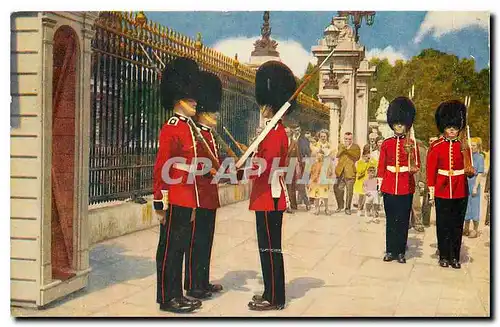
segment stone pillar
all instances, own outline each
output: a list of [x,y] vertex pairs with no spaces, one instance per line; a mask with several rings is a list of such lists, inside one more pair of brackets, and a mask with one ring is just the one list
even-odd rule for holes
[[[91,106],[90,99],[91,59],[92,52],[91,43],[94,34],[93,27],[98,12],[42,12],[40,16],[42,23],[42,38],[41,47],[42,59],[41,72],[43,80],[41,92],[42,96],[43,128],[44,134],[42,142],[42,190],[44,195],[42,199],[42,229],[40,241],[42,268],[40,282],[40,298],[36,305],[42,306],[86,286],[90,270],[89,261],[88,202],[88,192],[81,190],[88,190],[89,174],[89,153],[90,115]],[[73,237],[73,258],[72,267],[76,276],[64,281],[52,278],[51,269],[51,254],[52,180],[51,170],[52,162],[52,132],[53,106],[52,99],[54,90],[52,86],[53,74],[53,41],[56,31],[62,27],[70,27],[77,36],[78,52],[76,74],[75,115],[74,196],[73,223],[72,227]]]
[[[330,119],[331,124],[330,128],[336,136],[339,130],[334,126],[340,126],[340,135],[348,131],[353,133],[356,136],[359,124],[357,120],[360,111],[368,110],[363,107],[358,110],[356,106],[357,72],[360,63],[364,58],[365,49],[354,41],[354,34],[352,29],[347,23],[347,17],[333,17],[331,24],[324,30],[324,38],[320,40],[318,45],[312,47],[312,52],[318,59],[318,63],[322,62],[335,47],[335,50],[329,61],[322,66],[320,72],[320,76],[318,97],[322,99],[324,103],[328,103],[332,90],[339,93],[334,99],[338,99],[338,107],[343,109],[333,112],[329,112],[334,115]],[[334,149],[338,147],[338,142],[334,145]],[[333,131],[334,128],[337,132]]]
[[348,94],[346,106],[344,110],[345,113],[341,129],[341,136],[346,132],[350,132],[356,134],[355,126],[356,114],[355,116],[356,106],[356,68],[352,67],[350,73],[345,77],[349,80],[348,85]]
[[341,105],[343,96],[339,92],[335,92],[330,95],[327,95],[322,98],[322,102],[330,108],[329,115],[330,113],[329,125],[330,141],[330,145],[333,152],[335,154],[337,153],[340,137],[339,133],[340,123]]
[[366,59],[361,61],[359,69],[357,70],[356,81],[357,86],[356,107],[355,117],[356,127],[355,141],[358,145],[362,146],[368,142],[368,136],[369,132],[368,128],[369,121],[368,112],[369,98],[370,94],[369,89],[369,85],[375,71],[375,67],[370,67],[369,63]]

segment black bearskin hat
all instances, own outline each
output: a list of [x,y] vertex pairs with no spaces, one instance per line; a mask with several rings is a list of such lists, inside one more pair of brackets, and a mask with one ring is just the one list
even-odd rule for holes
[[167,110],[172,108],[178,100],[185,99],[193,99],[197,100],[196,96],[199,80],[199,69],[197,63],[192,59],[183,57],[179,57],[169,62],[163,72],[160,89],[161,93],[161,99],[163,107]]
[[[255,84],[255,94],[256,100],[259,106],[263,106],[266,105],[272,108],[272,112],[276,113],[281,107],[293,94],[297,87],[294,75],[288,67],[282,63],[277,61],[268,61],[260,66],[256,73]],[[293,101],[292,106],[294,105],[295,101]],[[292,108],[287,110],[290,112]]]
[[201,71],[200,74],[200,81],[197,98],[197,113],[208,112],[217,112],[219,111],[222,98],[222,85],[221,81],[217,75],[211,72]]
[[446,101],[440,104],[437,109],[435,115],[436,124],[439,131],[443,133],[445,128],[450,127],[455,127],[461,130],[465,127],[466,121],[466,106],[461,102],[457,100],[452,100],[450,101]]
[[412,125],[415,117],[416,112],[415,107],[413,103],[409,98],[405,97],[397,97],[390,103],[387,112],[387,121],[391,129],[393,129],[393,125],[399,123],[408,127],[409,129]]

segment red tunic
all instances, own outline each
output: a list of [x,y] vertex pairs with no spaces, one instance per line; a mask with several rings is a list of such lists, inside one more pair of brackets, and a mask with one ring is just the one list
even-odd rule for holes
[[461,142],[458,140],[450,140],[443,137],[432,143],[427,156],[427,184],[429,188],[434,187],[434,196],[438,198],[449,199],[456,199],[468,197],[468,189],[467,178],[464,172],[464,159],[461,150]]
[[[404,146],[406,140],[404,136],[399,137],[395,135],[383,141],[380,151],[377,176],[382,179],[381,192],[396,195],[402,195],[413,194],[415,190],[415,182],[413,174],[410,173],[408,165],[409,158],[409,154],[405,151]],[[420,167],[420,158],[417,144],[417,154],[416,158],[418,167]],[[414,144],[413,140],[410,140],[411,144]],[[415,165],[413,161],[411,165]]]
[[[259,176],[252,177],[253,183],[251,192],[249,209],[256,211],[275,211],[274,201],[272,195],[270,180],[270,175],[274,158],[280,158],[279,163],[280,167],[286,167],[287,156],[288,152],[288,138],[286,134],[284,126],[280,120],[259,145],[257,152],[255,156],[264,159],[267,163],[265,171]],[[282,187],[280,196],[278,202],[278,211],[284,211],[286,208],[285,188]],[[280,181],[283,186],[285,186],[283,177],[280,177]]]
[[[213,177],[206,175],[202,176],[198,176],[196,177],[199,194],[199,207],[206,209],[216,209],[220,207],[219,197],[218,192],[218,184],[212,184]],[[217,149],[215,140],[213,135],[211,129],[200,124],[201,133],[207,142],[213,154],[219,159],[219,155]],[[208,153],[202,145],[198,142],[197,148],[198,154],[198,158],[209,158]]]
[[171,158],[176,157],[180,157],[185,159],[185,164],[189,166],[197,155],[193,133],[184,116],[176,114],[167,121],[163,126],[160,133],[159,142],[159,147],[153,173],[153,186],[155,209],[161,209],[162,203],[162,190],[169,190],[168,199],[170,204],[186,207],[195,208],[198,206],[198,190],[196,186],[196,180],[188,185],[187,181],[189,173],[187,171],[176,168],[171,164],[168,171],[171,180],[175,180],[181,178],[180,182],[166,183],[162,177],[162,170],[165,163]]

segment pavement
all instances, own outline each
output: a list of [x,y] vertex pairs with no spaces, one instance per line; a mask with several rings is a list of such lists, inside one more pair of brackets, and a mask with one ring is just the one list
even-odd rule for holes
[[88,287],[50,305],[43,309],[35,310],[11,307],[11,314],[16,317],[36,316],[93,317],[127,317],[131,316],[164,317],[172,316],[193,317],[297,316],[310,317],[402,317],[490,317],[490,229],[481,222],[481,235],[476,239],[463,238],[461,259],[463,269],[442,268],[437,265],[435,226],[427,227],[424,233],[409,232],[407,258],[407,264],[382,262],[385,245],[385,218],[378,223],[367,222],[365,218],[343,213],[317,216],[302,209],[293,214],[285,214],[283,236],[287,305],[282,311],[259,312],[249,311],[247,305],[253,295],[262,293],[263,286],[256,240],[255,215],[248,210],[248,200],[219,209],[212,258],[211,281],[223,284],[224,291],[203,303],[202,307],[194,313],[179,315],[160,311],[155,301],[156,287],[155,256],[158,239],[158,227],[144,230],[99,243],[92,248],[90,262],[92,269]]

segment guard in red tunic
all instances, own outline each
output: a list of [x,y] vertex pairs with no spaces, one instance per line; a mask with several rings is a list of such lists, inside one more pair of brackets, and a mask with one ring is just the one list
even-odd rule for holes
[[436,221],[438,248],[440,257],[439,261],[440,267],[447,267],[451,264],[453,268],[460,269],[460,252],[464,222],[467,206],[468,188],[466,176],[474,173],[467,156],[470,156],[469,150],[465,149],[465,144],[459,140],[460,131],[465,128],[466,116],[466,107],[462,102],[453,100],[441,103],[436,112],[435,116],[437,127],[443,135],[437,140],[432,143],[427,156],[427,180],[430,196],[430,203],[436,205]]
[[386,219],[386,254],[383,261],[391,261],[397,259],[401,263],[406,263],[405,254],[408,234],[408,230],[412,201],[415,188],[415,183],[413,174],[417,172],[420,166],[420,160],[417,149],[415,157],[413,140],[408,139],[408,132],[413,123],[415,115],[415,108],[411,100],[405,97],[398,97],[389,104],[387,115],[388,124],[394,130],[394,136],[386,139],[381,145],[378,167],[378,179],[379,189],[383,196]]
[[166,110],[173,108],[174,114],[162,127],[159,138],[159,147],[153,173],[154,209],[160,220],[160,237],[156,256],[157,270],[157,301],[160,305],[160,310],[175,312],[189,312],[199,308],[202,303],[198,300],[191,300],[183,296],[182,283],[182,262],[189,245],[189,237],[191,229],[190,222],[194,207],[199,207],[199,192],[196,183],[188,183],[188,177],[191,171],[191,164],[197,156],[197,149],[192,128],[188,123],[188,118],[195,115],[196,100],[199,75],[198,65],[193,60],[185,58],[178,58],[168,63],[162,75],[161,86],[162,104]]
[[[267,167],[253,181],[250,199],[250,210],[256,211],[257,238],[264,282],[264,292],[262,296],[255,295],[248,305],[251,310],[279,310],[285,307],[285,286],[284,267],[282,251],[282,231],[283,213],[287,207],[287,198],[284,174],[277,169],[272,169],[274,159],[278,158],[280,167],[286,167],[288,148],[288,139],[281,119],[259,145],[255,157],[265,160]],[[256,74],[256,84],[255,95],[263,116],[268,122],[280,108],[291,96],[296,88],[296,82],[293,74],[289,68],[280,62],[269,61],[260,66]]]
[[[212,183],[213,177],[208,173],[204,175],[196,175],[196,183],[199,193],[199,205],[196,210],[195,218],[191,223],[190,245],[185,260],[185,278],[184,287],[187,291],[188,296],[200,299],[205,299],[211,297],[212,293],[222,291],[222,285],[209,283],[211,253],[215,229],[216,211],[220,207],[218,191],[218,184]],[[208,72],[200,72],[200,86],[197,107],[197,114],[195,119],[202,135],[208,144],[213,155],[218,159],[219,155],[216,142],[212,131],[217,125],[217,116],[222,98],[222,85],[220,80],[215,74]],[[210,158],[204,147],[198,141],[197,152],[198,158]],[[204,167],[199,167],[201,171]]]

